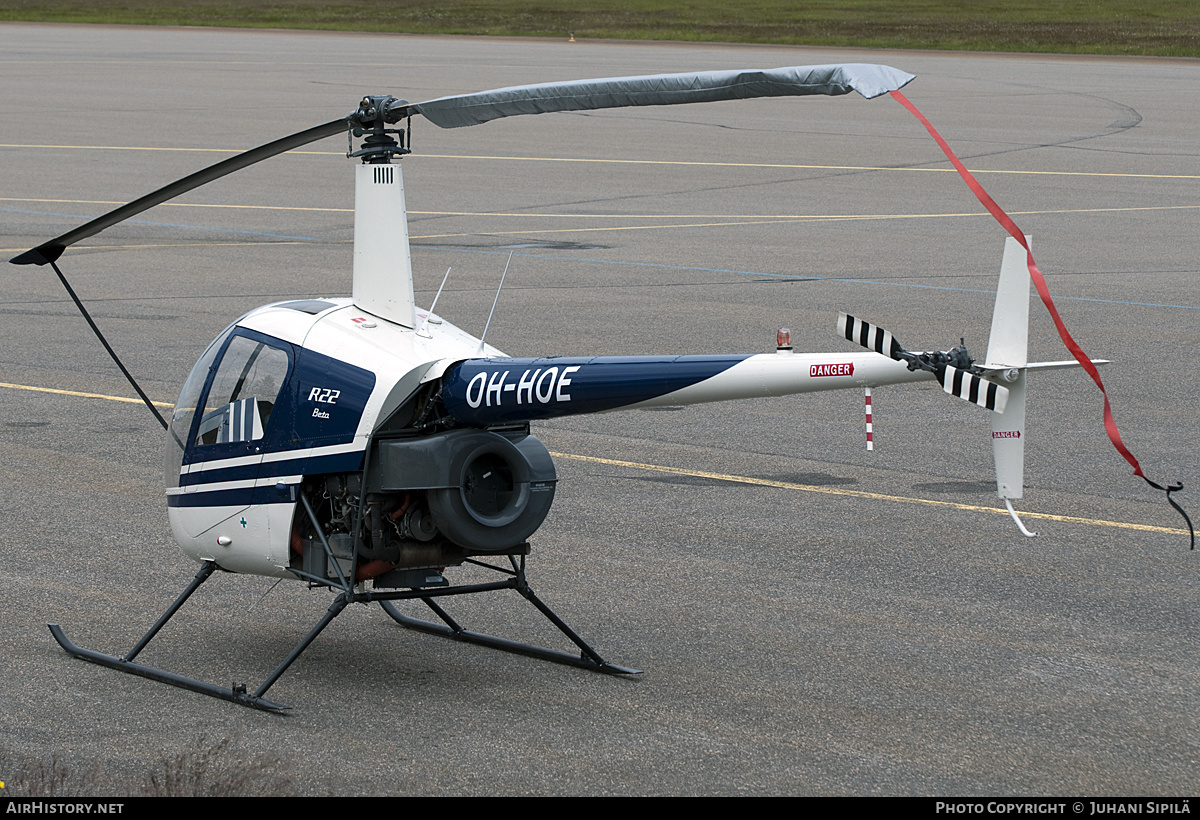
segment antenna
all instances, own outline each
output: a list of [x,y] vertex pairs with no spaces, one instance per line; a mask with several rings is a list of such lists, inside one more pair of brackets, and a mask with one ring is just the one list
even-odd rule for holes
[[417,331],[417,335],[420,335],[426,338],[431,338],[431,334],[425,329],[428,323],[430,318],[434,313],[434,309],[442,291],[448,279],[452,266],[447,268],[447,270],[432,303],[431,304],[425,317]]
[[503,272],[494,302],[482,335],[480,339],[480,343],[478,353],[482,355],[485,348],[485,341],[503,285],[514,251],[511,250]]

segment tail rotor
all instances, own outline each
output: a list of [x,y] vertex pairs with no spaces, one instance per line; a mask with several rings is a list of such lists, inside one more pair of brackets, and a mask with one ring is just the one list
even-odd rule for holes
[[964,341],[951,350],[916,353],[905,350],[890,332],[869,322],[840,312],[837,325],[839,336],[897,361],[904,361],[910,371],[922,370],[934,374],[946,393],[998,413],[1003,413],[1008,399],[1008,389],[991,380],[982,378],[983,369],[976,367]]

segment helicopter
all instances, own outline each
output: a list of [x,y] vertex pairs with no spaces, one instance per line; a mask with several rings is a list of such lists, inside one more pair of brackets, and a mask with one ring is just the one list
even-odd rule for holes
[[[990,411],[998,493],[1022,532],[1030,536],[1011,504],[1022,497],[1026,373],[1085,365],[1080,360],[1028,363],[1029,238],[1006,239],[988,352],[980,364],[962,344],[949,350],[908,351],[889,331],[847,313],[838,314],[837,333],[864,350],[804,354],[793,350],[788,330],[780,329],[773,354],[513,358],[463,330],[436,313],[416,306],[400,158],[411,152],[412,117],[420,116],[443,128],[471,126],[510,116],[646,105],[672,105],[763,97],[896,93],[915,76],[888,66],[850,64],[623,77],[518,86],[413,103],[387,95],[366,95],[348,115],[246,151],[174,182],[16,256],[13,264],[50,265],[117,364],[152,411],[158,411],[108,345],[56,263],[69,246],[208,182],[316,140],[346,133],[356,165],[352,296],[290,300],[256,308],[227,325],[197,360],[164,427],[167,511],[173,536],[184,554],[201,565],[193,580],[129,652],[119,657],[76,646],[57,623],[49,626],[56,641],[74,657],[255,709],[285,713],[290,707],[264,697],[281,675],[349,604],[378,602],[393,620],[410,629],[608,674],[635,675],[641,671],[605,660],[530,589],[525,572],[531,537],[545,521],[554,499],[558,473],[548,449],[531,431],[531,422],[572,415],[848,389],[865,391],[878,386],[938,381],[945,392]],[[261,685],[224,687],[141,664],[135,658],[195,591],[219,570],[299,581],[337,593],[327,612]],[[577,646],[578,655],[467,630],[443,608],[443,598],[514,589]],[[445,570],[470,564],[503,576],[492,583],[455,584]],[[401,600],[421,600],[438,620],[415,619],[394,606]]]

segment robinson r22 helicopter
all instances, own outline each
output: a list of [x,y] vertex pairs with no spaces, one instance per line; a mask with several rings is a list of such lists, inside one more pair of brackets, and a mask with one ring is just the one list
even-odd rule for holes
[[[130,652],[119,657],[77,647],[55,623],[50,630],[63,648],[76,657],[258,709],[280,711],[289,708],[264,698],[270,686],[348,604],[378,601],[391,617],[406,627],[606,673],[637,674],[604,659],[531,592],[524,573],[529,538],[543,523],[555,495],[556,471],[548,450],[530,431],[530,421],[569,415],[938,380],[947,392],[991,411],[999,496],[1008,504],[1022,496],[1026,372],[1081,365],[1082,361],[1028,363],[1026,349],[1031,258],[1023,235],[1007,240],[988,353],[980,365],[962,345],[947,351],[909,352],[888,331],[841,313],[837,332],[867,351],[797,354],[781,330],[777,353],[759,355],[511,358],[432,312],[415,307],[400,157],[410,151],[411,118],[419,115],[446,129],[517,115],[641,105],[669,105],[756,97],[860,94],[868,99],[897,91],[915,77],[884,65],[831,65],[616,78],[523,86],[412,103],[389,96],[368,96],[348,115],[245,152],[190,175],[21,254],[12,262],[52,266],[86,318],[92,322],[56,264],[67,247],[166,200],[282,152],[343,132],[362,141],[348,156],[357,158],[352,297],[287,301],[258,308],[237,319],[210,344],[188,376],[166,427],[167,503],[172,531],[184,553],[202,565],[192,582]],[[193,592],[217,570],[297,580],[338,593],[327,613],[257,689],[219,686],[139,664],[134,659]],[[442,607],[439,598],[514,588],[580,648],[577,655],[466,631]],[[451,585],[443,571],[465,563],[478,564],[505,576],[494,583]],[[392,604],[403,599],[423,600],[442,623],[408,617]]]

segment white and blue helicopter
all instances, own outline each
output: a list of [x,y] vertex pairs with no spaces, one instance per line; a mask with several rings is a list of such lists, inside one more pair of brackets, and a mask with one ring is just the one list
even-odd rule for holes
[[[118,657],[78,647],[53,623],[56,641],[75,657],[254,708],[277,712],[289,708],[266,699],[265,693],[327,625],[350,603],[380,602],[391,617],[406,627],[606,673],[637,674],[605,660],[532,593],[524,576],[529,537],[543,524],[554,498],[557,472],[545,446],[530,431],[530,422],[562,416],[938,380],[946,391],[991,411],[998,493],[1023,530],[1010,501],[1022,498],[1026,375],[1031,370],[1078,366],[1076,362],[1027,362],[1029,285],[1024,249],[1011,237],[1005,250],[988,351],[981,364],[961,345],[948,351],[908,352],[889,332],[845,313],[837,319],[837,333],[866,351],[797,354],[782,329],[775,354],[742,355],[512,358],[438,316],[415,306],[400,156],[407,153],[414,114],[448,129],[520,114],[783,96],[860,94],[870,99],[905,86],[914,76],[883,65],[831,65],[616,78],[523,86],[412,103],[389,96],[366,96],[351,114],[216,163],[19,255],[12,263],[51,265],[103,343],[103,338],[56,263],[67,247],[173,197],[272,156],[342,132],[358,139],[356,182],[352,297],[280,302],[259,308],[237,319],[210,344],[187,378],[166,428],[167,507],[172,531],[184,553],[202,565],[194,580],[129,653]],[[258,688],[222,687],[137,663],[135,658],[194,591],[217,570],[303,581],[338,593],[328,612]],[[467,631],[438,604],[439,598],[514,588],[579,647],[578,655]],[[466,563],[488,567],[504,577],[493,583],[452,585],[444,570]],[[441,622],[407,617],[392,602],[407,599],[423,600]],[[147,405],[154,406],[104,342]]]

